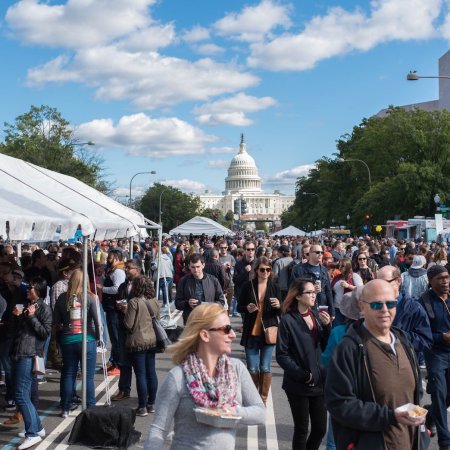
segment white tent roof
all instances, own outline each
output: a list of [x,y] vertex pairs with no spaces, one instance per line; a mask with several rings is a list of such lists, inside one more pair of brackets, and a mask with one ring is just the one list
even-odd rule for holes
[[[0,186],[6,188],[11,179],[15,180],[15,192],[27,198],[34,198],[35,208],[24,208],[29,214],[27,220],[31,220],[30,213],[35,213],[37,218],[41,218],[40,209],[45,217],[45,208],[52,208],[56,203],[61,207],[59,211],[61,215],[58,223],[61,225],[64,210],[66,218],[76,222],[82,216],[90,223],[90,227],[82,227],[83,236],[95,233],[95,239],[108,239],[116,237],[127,237],[145,233],[145,229],[141,228],[149,223],[158,229],[158,225],[145,219],[141,214],[119,203],[72,177],[54,172],[6,155],[0,154]],[[51,232],[53,225],[48,224],[48,232],[45,239],[53,239],[55,234]],[[0,217],[4,217],[8,211],[7,204],[4,209],[0,208]],[[12,230],[10,223],[10,239],[26,239],[11,236],[19,229]],[[14,205],[21,206],[20,198],[16,198]],[[62,239],[73,237],[74,233],[70,236],[61,235]],[[78,223],[83,225],[81,219]],[[53,234],[49,238],[48,234]]]
[[231,230],[223,226],[211,219],[206,217],[196,216],[183,224],[169,231],[171,235],[175,234],[188,235],[192,233],[194,235],[199,235],[204,234],[209,236],[218,235],[223,235],[234,234]]
[[299,229],[294,226],[290,225],[290,226],[271,234],[270,236],[305,236],[306,234],[303,230]]

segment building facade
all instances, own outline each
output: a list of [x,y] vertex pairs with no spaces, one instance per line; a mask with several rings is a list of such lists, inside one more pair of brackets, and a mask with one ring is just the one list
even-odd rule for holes
[[263,192],[261,179],[258,173],[258,169],[254,159],[247,151],[243,135],[241,135],[241,140],[238,153],[233,158],[228,169],[228,174],[225,180],[225,190],[221,194],[214,194],[207,192],[199,196],[203,207],[203,208],[218,209],[222,211],[224,215],[229,211],[238,212],[234,210],[235,200],[245,200],[247,207],[247,213],[241,215],[241,220],[250,221],[269,221],[276,222],[280,220],[281,214],[291,206],[295,200],[295,196],[291,195],[285,195],[276,190],[271,194]]

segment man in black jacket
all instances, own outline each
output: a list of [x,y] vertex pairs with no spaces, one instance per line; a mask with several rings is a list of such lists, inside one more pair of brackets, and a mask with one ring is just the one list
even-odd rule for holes
[[407,403],[419,404],[420,374],[412,347],[402,331],[391,327],[395,316],[397,303],[394,291],[390,284],[383,280],[371,280],[364,288],[359,305],[364,315],[364,320],[351,325],[342,341],[336,348],[331,359],[326,381],[325,397],[331,417],[336,446],[337,450],[358,449],[383,450],[390,449],[413,449],[417,440],[417,425],[423,421],[414,421],[406,411],[398,412],[396,408]]
[[247,241],[244,245],[245,253],[244,258],[236,263],[233,277],[233,281],[235,288],[235,295],[238,301],[239,299],[240,291],[245,282],[249,281],[252,270],[253,265],[255,261],[256,250],[256,246],[255,242],[251,241]]
[[189,268],[191,273],[183,277],[178,284],[176,293],[175,304],[176,309],[183,311],[183,320],[185,324],[190,313],[195,307],[204,302],[213,302],[220,303],[223,307],[226,304],[224,294],[217,278],[212,275],[204,273],[204,268],[205,264],[202,256],[198,254],[192,254],[189,260]]

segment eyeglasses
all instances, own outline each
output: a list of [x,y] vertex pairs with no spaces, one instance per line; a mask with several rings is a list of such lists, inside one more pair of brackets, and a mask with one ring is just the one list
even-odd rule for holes
[[317,293],[314,291],[306,291],[301,294],[302,295],[308,295],[313,297],[317,296]]
[[311,251],[314,253],[318,254],[322,254],[323,256],[324,252],[322,251]]
[[221,331],[225,334],[228,335],[233,330],[232,326],[228,324],[228,325],[223,326],[221,327],[208,329],[207,331]]
[[385,302],[377,301],[371,302],[363,301],[361,302],[368,304],[372,310],[381,310],[385,304],[387,308],[388,309],[392,309],[397,307],[397,303],[399,303],[395,300],[389,300]]
[[246,251],[255,251],[255,248],[246,248]]
[[258,269],[260,273],[264,273],[265,272],[269,273],[273,270],[270,268],[260,268]]

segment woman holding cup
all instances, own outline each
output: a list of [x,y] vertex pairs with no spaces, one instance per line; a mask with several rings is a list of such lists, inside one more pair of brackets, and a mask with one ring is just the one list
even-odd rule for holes
[[272,269],[271,262],[267,257],[263,256],[256,260],[254,267],[254,278],[243,285],[238,300],[238,312],[243,314],[243,330],[240,344],[245,347],[247,367],[264,403],[266,403],[272,380],[271,367],[271,359],[275,344],[266,342],[265,329],[274,326],[278,326],[281,305],[279,300],[281,296],[278,288],[272,280]]

